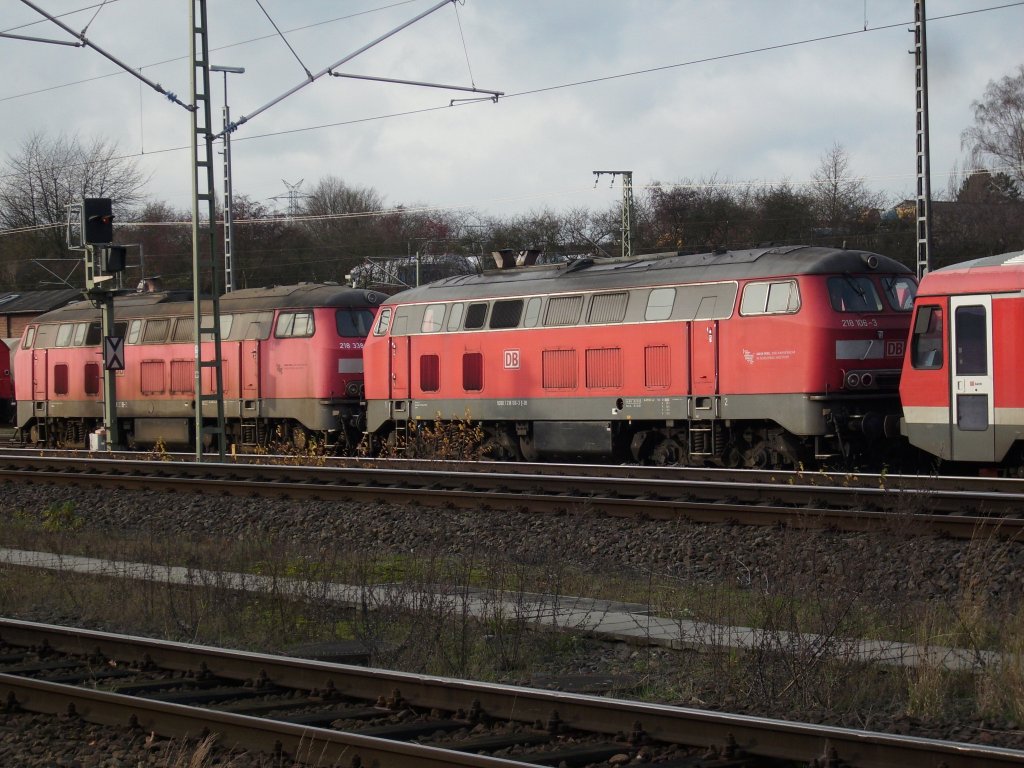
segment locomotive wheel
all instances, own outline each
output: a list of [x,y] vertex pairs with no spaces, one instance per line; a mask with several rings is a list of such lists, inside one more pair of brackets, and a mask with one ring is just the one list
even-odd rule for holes
[[514,438],[504,430],[498,429],[487,439],[481,447],[481,453],[488,458],[499,461],[517,461],[520,457]]

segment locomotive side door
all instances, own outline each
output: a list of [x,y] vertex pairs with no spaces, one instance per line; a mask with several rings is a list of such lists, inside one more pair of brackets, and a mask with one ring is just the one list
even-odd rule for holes
[[410,336],[406,335],[399,336],[391,335],[390,340],[390,399],[395,400],[404,400],[409,398],[410,388],[409,378],[410,374]]
[[32,349],[32,400],[39,401],[43,401],[47,400],[47,387],[48,383],[47,370],[47,353],[46,349]]
[[950,297],[951,366],[951,380],[950,415],[952,459],[956,461],[995,461],[994,404],[993,400],[991,295]]
[[260,361],[259,357],[260,347],[259,341],[252,339],[247,339],[239,343],[240,349],[240,359],[239,363],[240,373],[240,397],[244,400],[257,400],[260,396]]
[[[708,418],[716,415],[713,408],[714,395],[718,395],[718,361],[719,355],[718,320],[695,320],[690,323],[690,340],[689,338],[691,391],[695,399],[695,417],[700,418]],[[707,408],[712,412],[703,412]]]

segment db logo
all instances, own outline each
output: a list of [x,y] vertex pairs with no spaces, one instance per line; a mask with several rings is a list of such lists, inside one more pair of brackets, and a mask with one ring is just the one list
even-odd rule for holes
[[901,341],[887,341],[885,347],[885,357],[902,357],[904,353],[905,342]]
[[503,354],[504,360],[504,369],[519,369],[520,365],[520,352],[517,348],[510,350],[505,350]]

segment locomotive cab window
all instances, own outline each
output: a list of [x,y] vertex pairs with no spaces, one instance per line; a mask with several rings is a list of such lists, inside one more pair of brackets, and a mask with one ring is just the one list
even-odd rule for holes
[[907,312],[912,310],[917,288],[916,280],[908,276],[883,276],[881,279],[884,293],[889,304],[894,311]]
[[36,326],[29,326],[26,330],[21,347],[23,349],[28,349],[32,347],[36,334]]
[[377,321],[374,330],[374,335],[381,336],[386,334],[390,325],[392,310],[390,307],[385,307],[380,310],[377,317]]
[[73,346],[83,346],[86,342],[86,338],[89,325],[88,323],[77,323],[75,327],[73,342]]
[[435,333],[440,331],[443,326],[445,308],[445,304],[433,304],[425,307],[420,329],[422,333]]
[[923,305],[918,309],[914,324],[911,342],[911,363],[913,368],[926,370],[939,369],[943,367],[943,311],[941,307],[933,305]]
[[70,346],[74,328],[73,324],[68,323],[59,325],[55,342],[57,347],[65,347]]
[[297,312],[282,312],[279,316],[274,334],[278,338],[305,338],[312,337],[314,333],[314,326],[313,315],[311,311],[301,311]]
[[836,312],[877,312],[882,310],[882,303],[874,284],[870,278],[847,275],[829,277],[827,282],[831,306]]
[[652,289],[649,295],[645,313],[645,320],[652,321],[666,320],[671,316],[676,294],[675,288],[659,288],[657,289]]
[[798,312],[800,306],[800,295],[797,283],[793,280],[750,283],[744,287],[739,314],[744,315],[785,314]]

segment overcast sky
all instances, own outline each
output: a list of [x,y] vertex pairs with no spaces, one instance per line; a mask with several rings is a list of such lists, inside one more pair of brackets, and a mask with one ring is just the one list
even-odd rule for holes
[[[378,191],[389,205],[466,208],[489,216],[582,206],[603,210],[620,199],[622,189],[605,177],[595,188],[593,170],[631,170],[635,186],[715,177],[720,183],[807,182],[834,143],[847,149],[851,171],[894,200],[913,196],[915,187],[915,99],[912,0],[461,0],[447,5],[338,68],[341,72],[503,91],[502,99],[449,107],[458,92],[323,76],[238,127],[232,142],[235,191],[284,210],[289,185],[307,191],[325,174]],[[183,210],[190,209],[190,115],[93,50],[0,38],[0,158],[14,153],[32,132],[110,138],[149,175],[148,195]],[[227,82],[233,119],[250,115],[301,83],[437,4],[434,0],[214,0],[208,3],[211,63],[246,68]],[[1024,3],[978,0],[927,0],[933,192],[945,192],[948,175],[961,160],[960,133],[972,123],[971,102],[981,97],[988,82],[1009,75],[1023,62]],[[112,0],[85,8],[87,0],[32,0],[85,37],[184,100],[189,101],[189,0]],[[0,32],[63,40],[72,38],[19,0],[0,0]],[[212,75],[213,125],[221,125],[223,75]]]

